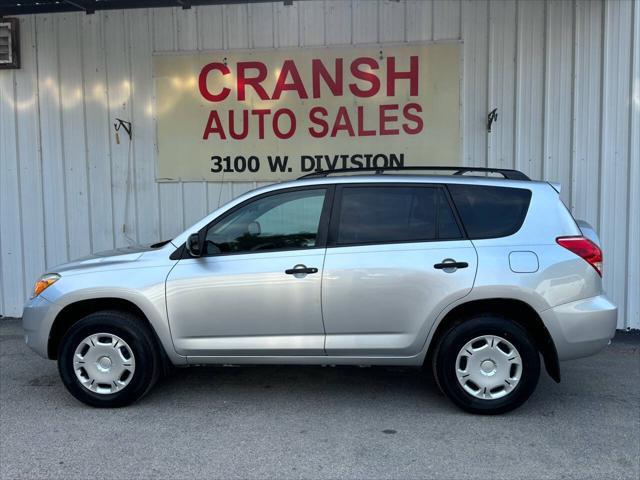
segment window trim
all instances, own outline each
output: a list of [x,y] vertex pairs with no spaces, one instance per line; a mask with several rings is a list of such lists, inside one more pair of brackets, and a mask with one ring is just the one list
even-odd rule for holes
[[[398,244],[427,243],[468,240],[467,233],[463,226],[460,218],[450,195],[445,184],[431,183],[397,182],[379,183],[352,183],[335,185],[335,190],[331,217],[328,231],[327,248],[337,248],[363,246]],[[391,187],[396,188],[429,188],[441,190],[444,194],[460,232],[459,238],[445,238],[401,240],[348,243],[338,243],[339,215],[343,197],[343,190],[351,188],[382,188],[387,188]]]
[[319,221],[318,232],[315,247],[284,248],[250,252],[222,252],[214,254],[204,254],[196,258],[190,256],[186,250],[184,243],[174,253],[180,251],[179,256],[180,259],[193,259],[202,258],[223,257],[241,255],[250,255],[292,251],[296,251],[320,249],[326,248],[328,233],[328,226],[334,195],[335,185],[315,185],[286,188],[263,193],[252,197],[226,211],[203,227],[197,233],[206,237],[208,230],[242,208],[261,199],[281,194],[299,191],[318,190],[325,190],[325,197]]

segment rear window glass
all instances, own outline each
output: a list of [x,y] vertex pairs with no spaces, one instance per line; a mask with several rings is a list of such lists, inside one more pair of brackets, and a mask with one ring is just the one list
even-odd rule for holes
[[425,241],[439,239],[456,239],[462,236],[442,188],[385,186],[383,187],[347,187],[343,189],[339,215],[337,243],[342,245],[399,242]]
[[527,212],[531,197],[531,191],[526,189],[472,185],[460,185],[452,184],[448,187],[470,239],[492,238],[507,236],[513,234],[521,227]]

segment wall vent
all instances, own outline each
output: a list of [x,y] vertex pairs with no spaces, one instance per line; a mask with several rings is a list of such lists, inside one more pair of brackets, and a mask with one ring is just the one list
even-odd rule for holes
[[18,32],[19,22],[16,18],[0,18],[0,69],[16,69],[20,67],[19,56],[19,36]]

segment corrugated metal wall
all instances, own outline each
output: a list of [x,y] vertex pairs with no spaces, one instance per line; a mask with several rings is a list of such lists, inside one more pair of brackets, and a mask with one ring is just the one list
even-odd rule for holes
[[[252,183],[221,184],[196,182],[155,183],[152,59],[153,51],[354,44],[462,39],[464,45],[462,161],[469,165],[519,168],[531,176],[563,183],[563,198],[575,215],[599,227],[606,255],[605,288],[620,307],[620,327],[640,328],[640,4],[632,1],[454,0],[322,0],[297,2],[287,7],[282,2],[175,9],[140,10],[31,16],[21,19],[22,69],[0,73],[0,313],[17,317],[36,277],[50,266],[95,251],[171,237],[226,200],[256,186]],[[133,121],[134,143],[116,143],[112,125],[117,117]],[[486,133],[486,114],[496,106],[500,117],[491,134]]]

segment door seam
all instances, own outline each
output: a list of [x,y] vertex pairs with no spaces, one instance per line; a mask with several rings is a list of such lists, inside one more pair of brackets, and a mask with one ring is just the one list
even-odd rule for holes
[[325,249],[322,264],[321,272],[320,291],[320,312],[323,329],[324,334],[323,347],[323,351],[325,356],[327,356],[326,345],[327,337],[327,333],[325,324],[324,320],[323,301],[323,291],[324,277],[325,279],[324,272],[328,248],[325,247]]

